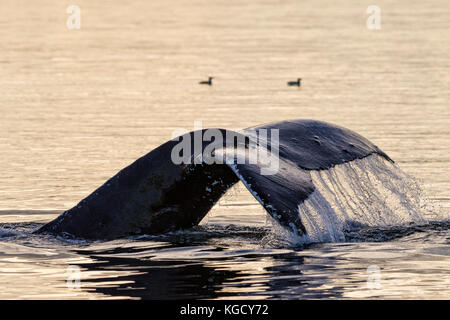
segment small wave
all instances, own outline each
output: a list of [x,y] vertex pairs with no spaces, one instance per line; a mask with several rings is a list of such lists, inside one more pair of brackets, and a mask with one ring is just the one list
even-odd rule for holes
[[0,227],[0,238],[10,237],[13,236],[17,235],[17,232],[11,231],[13,230],[5,229]]
[[[396,240],[408,239],[408,241],[413,240],[422,242],[426,241],[426,238],[431,236],[435,242],[436,240],[436,233],[447,233],[450,228],[450,221],[433,221],[425,224],[417,224],[413,223],[407,226],[396,226],[381,228],[371,228],[369,227],[351,231],[345,231],[345,237],[347,242],[384,242]],[[414,236],[414,240],[410,238]],[[448,237],[446,241],[450,240]]]

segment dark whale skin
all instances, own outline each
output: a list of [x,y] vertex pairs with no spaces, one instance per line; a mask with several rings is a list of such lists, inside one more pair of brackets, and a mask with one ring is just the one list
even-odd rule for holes
[[[34,232],[69,236],[78,238],[107,240],[141,234],[156,234],[188,228],[197,225],[226,191],[237,182],[241,180],[272,217],[285,227],[299,234],[306,233],[298,213],[298,205],[307,198],[315,189],[310,176],[309,170],[325,170],[339,164],[366,157],[374,153],[392,161],[388,156],[372,143],[358,134],[347,129],[322,122],[311,120],[296,120],[279,122],[251,128],[241,131],[245,135],[247,131],[263,129],[279,129],[279,170],[274,175],[261,175],[261,166],[254,164],[174,164],[171,159],[172,148],[180,142],[171,140],[158,147],[123,169],[75,206]],[[182,136],[194,142],[195,131]],[[198,152],[191,152],[191,158],[198,156]],[[236,145],[235,148],[246,148],[246,145]],[[209,142],[204,142],[201,151],[207,146]],[[218,128],[224,135],[226,130]]]

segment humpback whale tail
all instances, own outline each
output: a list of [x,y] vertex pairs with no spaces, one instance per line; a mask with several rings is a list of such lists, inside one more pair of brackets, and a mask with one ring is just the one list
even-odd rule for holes
[[[88,239],[111,239],[139,234],[156,234],[191,227],[198,224],[213,206],[230,187],[241,181],[275,221],[298,236],[307,237],[314,241],[342,241],[342,233],[329,227],[330,223],[342,229],[350,221],[365,223],[359,219],[361,210],[366,212],[365,218],[370,223],[370,203],[364,208],[357,208],[348,200],[338,196],[342,190],[364,182],[357,179],[349,184],[340,180],[339,171],[341,167],[351,172],[364,171],[367,165],[364,161],[376,157],[371,169],[379,171],[382,176],[385,165],[394,166],[393,161],[375,145],[358,134],[347,129],[322,122],[310,120],[297,120],[274,123],[250,128],[237,132],[222,129],[204,130],[191,132],[163,144],[123,169],[75,206],[36,231],[58,234],[65,234]],[[276,166],[265,171],[267,163],[252,159],[252,147],[263,153],[276,150]],[[413,210],[407,211],[398,219],[383,217],[386,223],[398,223],[422,218]],[[207,137],[210,142],[215,135],[215,149],[204,141],[196,148],[179,149],[180,140],[187,145],[195,145],[198,136]],[[254,133],[275,130],[277,140],[261,139]],[[211,162],[206,153],[216,159],[220,152],[224,155],[223,162]],[[364,184],[384,184],[377,179],[368,177]],[[232,137],[233,145],[228,145],[229,139],[218,141],[219,134]],[[180,156],[183,161],[174,161],[174,154]],[[399,193],[399,203],[406,201]],[[350,215],[347,210],[358,212]],[[374,197],[382,197],[377,192]],[[383,187],[391,188],[389,183]]]

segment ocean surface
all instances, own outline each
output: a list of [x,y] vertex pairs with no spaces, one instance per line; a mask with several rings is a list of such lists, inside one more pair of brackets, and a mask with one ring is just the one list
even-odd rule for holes
[[[195,0],[74,1],[81,10],[81,29],[73,30],[66,27],[68,2],[52,0],[1,0],[0,13],[0,299],[165,299],[188,298],[215,299],[351,299],[358,298],[450,299],[450,41],[450,6],[447,0],[417,1],[365,1],[285,0],[281,1]],[[69,209],[128,164],[170,139],[175,129],[194,130],[194,121],[202,121],[203,127],[239,129],[285,119],[312,119],[325,121],[354,130],[375,143],[397,163],[394,168],[380,169],[375,161],[339,169],[343,190],[339,199],[351,199],[340,214],[354,215],[371,222],[340,230],[337,238],[317,237],[308,242],[297,241],[266,217],[262,208],[241,184],[230,190],[196,228],[157,236],[143,236],[112,241],[88,241],[30,234],[34,230]],[[375,199],[367,197],[365,168],[384,185],[396,185]],[[376,4],[381,10],[381,30],[368,30],[366,7]],[[402,217],[404,208],[421,218],[407,223],[387,219],[388,215]],[[322,182],[321,191],[327,191],[330,172],[317,172],[313,178]],[[302,77],[302,88],[286,87],[287,81]],[[321,214],[320,206],[312,198],[307,211]],[[197,85],[209,76],[215,77],[213,87]],[[397,199],[399,193],[407,196],[400,204],[379,199]]]

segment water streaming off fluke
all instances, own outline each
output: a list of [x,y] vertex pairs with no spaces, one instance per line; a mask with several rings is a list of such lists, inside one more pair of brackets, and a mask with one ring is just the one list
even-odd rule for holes
[[420,187],[414,179],[406,174],[396,165],[375,154],[368,157],[332,167],[327,170],[314,170],[310,171],[313,182],[316,189],[304,202],[299,205],[299,212],[301,220],[307,232],[306,241],[319,242],[340,242],[345,241],[345,232],[364,227],[383,227],[405,225],[412,223],[421,224],[427,222],[424,213],[425,209],[421,203],[423,197]]

